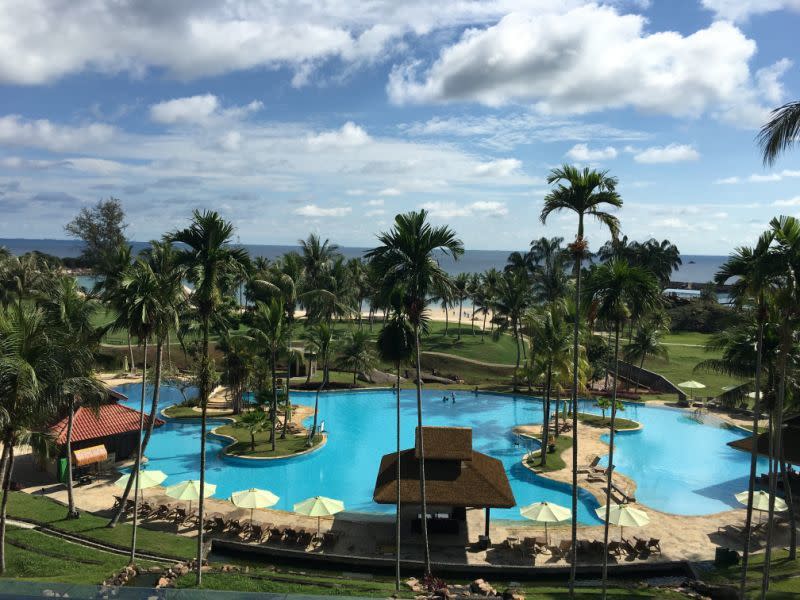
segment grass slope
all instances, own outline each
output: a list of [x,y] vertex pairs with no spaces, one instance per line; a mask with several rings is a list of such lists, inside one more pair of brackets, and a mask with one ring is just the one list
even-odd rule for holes
[[[578,418],[580,422],[593,427],[605,428],[609,428],[611,420],[609,415],[609,411],[607,411],[605,419],[602,415],[598,415],[583,413],[579,413]],[[638,428],[638,423],[621,417],[619,417],[619,410],[615,420],[615,426],[616,430],[626,430]]]
[[[32,530],[11,527],[7,532],[6,547],[6,573],[2,576],[11,579],[21,579],[31,581],[94,585],[99,584],[128,563],[127,556],[107,552],[79,545]],[[146,561],[138,561],[141,566],[149,566],[154,563]]]
[[[280,439],[280,432],[276,432],[276,447],[274,453],[270,439],[271,432],[267,430],[255,434],[255,447],[253,448],[249,431],[242,427],[238,427],[234,424],[228,424],[215,429],[216,433],[232,437],[236,440],[231,446],[227,448],[227,452],[238,456],[251,457],[269,457],[274,458],[288,456],[307,451],[306,436],[302,435],[287,434],[285,439]],[[322,436],[318,435],[314,437],[313,445],[319,444],[322,440]],[[233,417],[236,421],[239,417]]]
[[[66,507],[46,497],[34,496],[20,492],[10,492],[8,507],[9,518],[16,518],[44,525],[56,530],[83,537],[120,548],[130,548],[132,526],[127,523],[120,523],[114,529],[106,527],[109,519],[84,512],[79,519],[66,519]],[[137,549],[155,555],[179,558],[190,558],[196,554],[196,542],[189,538],[166,532],[149,529],[145,523],[137,528]],[[109,505],[113,501],[109,497]]]

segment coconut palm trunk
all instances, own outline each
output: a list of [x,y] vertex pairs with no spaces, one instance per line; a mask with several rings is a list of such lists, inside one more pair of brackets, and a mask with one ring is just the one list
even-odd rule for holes
[[789,560],[795,560],[797,552],[797,528],[796,517],[794,509],[793,496],[786,461],[781,457],[780,463],[781,475],[785,496],[785,500],[788,506],[792,507],[788,512],[790,531],[789,555],[788,556]]
[[271,353],[271,373],[272,383],[271,434],[272,453],[274,453],[276,449],[276,424],[278,417],[277,388],[276,364],[277,356],[274,347]]
[[14,447],[13,442],[7,442],[3,449],[5,469],[2,479],[2,486],[3,496],[0,502],[0,575],[4,574],[6,569],[5,552],[6,524],[7,506],[10,488],[10,483],[13,472],[14,462]]
[[609,443],[609,460],[606,472],[607,481],[605,514],[604,521],[604,532],[603,543],[604,547],[602,567],[602,598],[605,600],[607,595],[608,563],[608,549],[609,525],[613,471],[615,466],[613,462],[614,456],[615,422],[617,403],[617,387],[619,360],[620,323],[617,319],[615,326],[614,367],[615,377],[612,385],[611,408]]
[[759,317],[755,379],[755,396],[753,410],[753,423],[752,427],[753,437],[753,442],[751,450],[748,484],[748,497],[746,513],[744,544],[739,589],[740,597],[744,599],[746,588],[747,572],[748,568],[752,526],[754,487],[756,479],[758,454],[757,447],[758,427],[760,412],[760,404],[761,382],[765,310],[762,300],[759,304]]
[[74,488],[72,472],[73,467],[72,452],[72,435],[74,422],[75,404],[74,399],[70,399],[67,427],[66,439],[67,469],[67,490],[68,502],[67,519],[76,518],[78,514],[75,508],[74,497]]
[[540,465],[545,468],[546,465],[546,459],[549,436],[550,404],[551,385],[552,373],[552,362],[549,362],[547,368],[545,397],[543,404],[543,427],[541,443],[541,458]]
[[423,433],[422,403],[421,394],[422,390],[421,367],[420,336],[420,328],[419,323],[415,323],[414,328],[415,334],[416,376],[417,421],[418,437],[417,442],[419,445],[419,473],[421,508],[421,526],[423,538],[424,556],[424,569],[425,575],[430,575],[431,571],[430,553],[427,524],[427,506],[425,472],[424,438]]
[[578,503],[578,462],[579,458],[578,449],[578,409],[579,347],[579,333],[582,261],[584,249],[584,230],[583,213],[578,214],[578,230],[575,243],[575,276],[576,280],[574,300],[575,304],[575,314],[573,332],[573,365],[571,395],[573,443],[572,448],[572,479],[571,502],[572,515],[571,520],[571,545],[570,549],[571,559],[569,583],[570,598],[574,598],[574,589],[577,570],[577,525]]
[[129,481],[133,479],[134,505],[132,523],[131,546],[129,564],[135,564],[135,556],[139,501],[139,476],[141,468],[143,448],[143,443],[142,436],[144,428],[144,413],[146,390],[147,356],[147,337],[143,341],[143,351],[142,387],[140,401],[139,429],[137,439],[138,443],[137,454],[134,464],[133,477],[129,477]]
[[289,421],[291,407],[290,394],[290,383],[292,359],[292,346],[291,339],[288,339],[288,346],[287,366],[286,379],[286,392],[284,416],[284,422],[280,437],[280,439],[285,439]]
[[204,509],[206,454],[207,405],[210,392],[209,333],[210,324],[208,315],[204,315],[202,322],[202,348],[200,390],[201,414],[200,449],[200,465],[198,511],[197,559],[196,566],[196,583],[198,587],[202,584],[203,529],[204,521]]
[[397,454],[396,463],[396,491],[397,495],[395,524],[396,546],[395,553],[396,557],[395,564],[395,584],[396,592],[400,591],[400,565],[401,525],[400,521],[401,499],[401,453],[400,449],[401,443],[401,430],[400,373],[400,363],[396,363],[396,450]]
[[135,372],[135,367],[133,350],[130,331],[127,331],[127,341],[128,353],[130,362],[129,371],[131,373]]
[[458,329],[457,340],[460,341],[461,339],[461,329],[463,310],[463,298],[459,298],[459,304],[458,325]]

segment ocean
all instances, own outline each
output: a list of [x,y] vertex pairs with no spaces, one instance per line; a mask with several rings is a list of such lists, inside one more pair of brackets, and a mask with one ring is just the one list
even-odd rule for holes
[[[467,250],[457,262],[443,255],[440,262],[443,268],[452,275],[463,273],[483,272],[493,267],[501,271],[511,250]],[[0,239],[0,246],[4,246],[11,252],[18,255],[34,250],[61,257],[75,257],[79,255],[82,247],[81,243],[73,240],[37,239]],[[682,255],[683,264],[672,276],[673,281],[704,283],[712,281],[716,272],[727,257],[706,255]],[[261,256],[272,260],[287,252],[300,249],[296,246],[276,245],[242,244],[253,257]],[[367,248],[341,247],[340,251],[348,258],[363,256]],[[132,242],[133,249],[136,253],[149,245],[145,242]]]

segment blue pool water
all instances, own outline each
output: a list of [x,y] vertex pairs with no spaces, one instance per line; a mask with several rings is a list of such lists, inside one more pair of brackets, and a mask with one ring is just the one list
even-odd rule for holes
[[[395,396],[389,391],[323,393],[320,397],[319,416],[330,436],[326,446],[308,455],[280,460],[258,462],[222,456],[221,450],[228,443],[211,437],[207,445],[207,481],[217,484],[216,497],[225,498],[235,491],[254,486],[271,490],[281,498],[276,508],[290,510],[295,502],[317,494],[342,499],[350,512],[390,513],[393,507],[374,504],[372,494],[380,458],[395,449]],[[736,505],[731,495],[745,488],[749,457],[724,445],[743,434],[714,424],[700,425],[676,410],[630,405],[623,416],[644,422],[643,431],[618,436],[617,468],[639,481],[638,500],[654,508],[681,514],[709,514]],[[442,402],[442,391],[424,391],[422,400],[425,424],[473,427],[473,448],[503,461],[518,505],[544,500],[570,506],[570,487],[537,476],[521,465],[521,458],[529,448],[517,444],[511,430],[515,425],[542,423],[541,402],[530,398],[457,391],[455,404]],[[167,485],[198,476],[199,422],[169,422],[155,432],[146,453],[150,466],[168,473]],[[413,390],[401,394],[402,447],[412,447],[417,404]],[[590,494],[580,493],[578,521],[591,525],[599,522],[594,513],[598,503]],[[130,384],[117,388],[130,397],[128,404],[138,408],[141,385]],[[183,400],[177,389],[163,387],[161,407]],[[499,519],[520,519],[518,508],[492,512]],[[314,394],[293,393],[293,402],[313,406]],[[581,410],[597,412],[587,401]],[[222,422],[210,419],[209,429]]]

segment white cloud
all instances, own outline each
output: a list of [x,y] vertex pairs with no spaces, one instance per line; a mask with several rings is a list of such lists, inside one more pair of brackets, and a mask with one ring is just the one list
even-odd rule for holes
[[507,177],[517,171],[522,165],[521,160],[510,158],[508,159],[499,159],[479,164],[475,168],[475,173],[482,176],[495,177]]
[[368,210],[365,214],[366,217],[372,217],[377,216],[384,215],[386,211],[383,209],[371,209],[373,210]]
[[263,106],[260,101],[254,101],[244,106],[235,106],[223,109],[217,96],[210,94],[205,94],[168,100],[151,105],[150,110],[150,116],[152,120],[159,123],[171,125],[182,124],[207,125],[217,121],[239,119],[249,114],[260,110]]
[[[108,73],[125,72],[139,78],[152,70],[183,80],[217,75],[259,67],[273,69],[287,66],[295,72],[291,83],[297,87],[313,81],[319,67],[330,59],[341,59],[345,71],[352,66],[384,59],[414,36],[425,36],[438,30],[494,22],[518,4],[533,9],[551,10],[557,0],[483,0],[449,4],[446,10],[427,0],[370,0],[336,0],[328,2],[256,2],[251,0],[195,1],[62,2],[50,0],[10,0],[0,3],[0,82],[30,85],[48,83],[65,76],[85,71]],[[575,4],[580,0],[568,0],[568,4]]]
[[421,207],[429,212],[432,217],[445,219],[450,218],[478,216],[500,217],[508,214],[508,209],[505,203],[494,201],[477,201],[467,204],[460,204],[453,202],[432,202],[424,203]]
[[351,207],[336,207],[326,208],[320,207],[314,204],[309,204],[298,208],[293,211],[295,214],[311,218],[336,217],[344,217],[351,213],[352,209]]
[[700,156],[699,152],[691,145],[679,144],[671,144],[661,147],[650,147],[639,152],[634,155],[634,161],[646,164],[669,163],[698,160]]
[[399,196],[403,194],[399,189],[395,188],[384,188],[378,192],[378,196]]
[[238,131],[229,131],[222,135],[220,139],[220,145],[222,149],[230,152],[237,151],[241,148],[242,136]]
[[617,150],[613,146],[608,146],[604,148],[594,149],[590,149],[586,143],[581,143],[573,146],[566,154],[567,157],[573,160],[581,162],[594,162],[612,159],[616,158],[618,154]]
[[618,13],[613,7],[590,4],[564,12],[512,12],[491,27],[466,29],[459,41],[441,50],[437,59],[426,68],[420,61],[408,62],[393,69],[386,89],[395,103],[438,103],[472,101],[491,106],[499,106],[517,102],[532,103],[542,114],[576,114],[616,108],[630,107],[649,113],[696,117],[709,112],[747,127],[754,124],[760,93],[748,65],[756,50],[756,44],[731,23],[717,22],[686,37],[676,32],[650,32],[645,29],[645,18],[639,15]]
[[87,145],[107,141],[114,135],[114,127],[101,123],[92,123],[80,126],[72,126],[56,124],[46,119],[28,120],[18,115],[7,115],[0,118],[0,144],[11,146],[17,146],[48,149],[52,151],[61,151],[78,150]]
[[736,21],[743,21],[754,15],[763,14],[780,10],[787,10],[800,11],[800,0],[701,0],[703,6],[708,9],[714,12],[718,18]]
[[783,207],[796,207],[800,206],[800,196],[795,196],[793,198],[775,201],[772,206]]
[[384,200],[382,199],[371,199],[373,200],[368,200],[365,204],[366,206],[379,207],[384,206]]
[[729,185],[745,183],[764,183],[777,182],[789,178],[796,178],[800,177],[800,170],[783,170],[777,173],[759,174],[752,174],[746,177],[733,176],[719,179],[714,182],[716,184]]
[[370,137],[363,128],[348,120],[339,130],[326,131],[315,135],[308,136],[308,143],[309,147],[315,150],[326,148],[342,148],[360,146],[370,142]]

